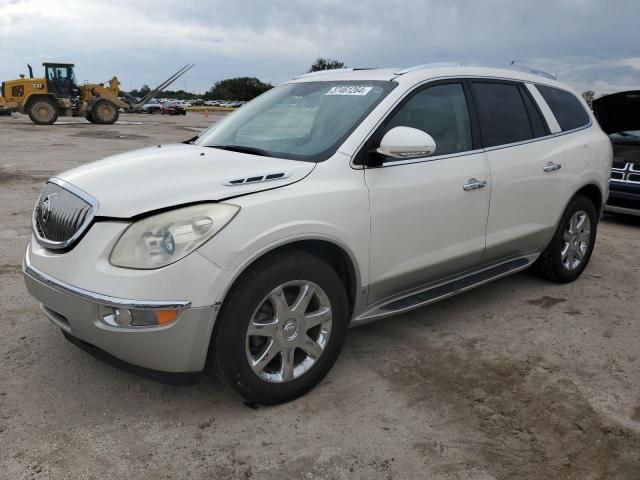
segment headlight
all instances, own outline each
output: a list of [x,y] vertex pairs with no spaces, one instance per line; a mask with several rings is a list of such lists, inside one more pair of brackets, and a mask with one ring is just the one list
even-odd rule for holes
[[162,267],[178,261],[199,247],[221,230],[239,211],[240,207],[228,204],[209,203],[196,205],[177,209],[144,218],[129,226],[119,238],[110,255],[110,263],[115,266],[139,269],[153,269]]

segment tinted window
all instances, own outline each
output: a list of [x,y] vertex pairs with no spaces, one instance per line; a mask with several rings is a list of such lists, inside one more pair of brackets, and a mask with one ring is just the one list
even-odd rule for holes
[[556,118],[563,132],[584,126],[589,123],[589,117],[579,100],[571,93],[552,87],[537,85],[536,87],[539,91],[549,106]]
[[533,101],[529,95],[525,90],[524,87],[520,87],[520,91],[523,99],[525,103],[526,108],[529,115],[531,126],[533,131],[533,135],[535,138],[543,136],[548,134],[547,128],[546,124],[541,115],[539,111],[536,107]]
[[533,130],[525,104],[518,85],[502,83],[495,83],[473,82],[480,123],[480,128],[484,146],[489,147],[522,141],[534,138]]
[[472,150],[472,139],[470,122],[464,90],[462,84],[453,83],[433,86],[420,91],[408,100],[393,116],[386,125],[384,131],[385,132],[396,126],[404,126],[416,128],[429,133],[434,139],[436,143],[435,155],[442,155]]

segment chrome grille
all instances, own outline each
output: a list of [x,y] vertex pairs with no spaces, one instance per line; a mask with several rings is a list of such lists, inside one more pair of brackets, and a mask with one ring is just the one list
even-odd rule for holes
[[54,178],[45,184],[34,210],[32,222],[33,231],[39,243],[46,248],[53,249],[64,249],[70,247],[84,232],[90,224],[97,210],[97,201],[79,189],[61,180]]
[[611,174],[611,180],[624,183],[640,184],[640,164],[621,161],[614,161]]

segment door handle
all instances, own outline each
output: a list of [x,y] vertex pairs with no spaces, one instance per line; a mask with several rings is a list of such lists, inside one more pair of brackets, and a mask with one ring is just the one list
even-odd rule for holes
[[475,178],[470,178],[472,179],[469,179],[467,184],[463,185],[463,189],[464,191],[468,191],[475,190],[483,188],[487,186],[487,182],[485,181],[480,181]]
[[553,162],[548,162],[547,164],[543,169],[544,172],[549,172],[559,170],[562,166],[561,164],[557,164]]

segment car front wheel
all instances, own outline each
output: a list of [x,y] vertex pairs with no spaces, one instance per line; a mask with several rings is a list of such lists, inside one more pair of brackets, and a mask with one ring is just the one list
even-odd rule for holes
[[242,275],[229,295],[221,311],[217,332],[213,346],[217,365],[228,382],[247,400],[263,404],[276,404],[288,401],[304,394],[321,381],[335,363],[344,342],[349,319],[347,295],[342,281],[333,268],[317,256],[301,251],[268,256]]

